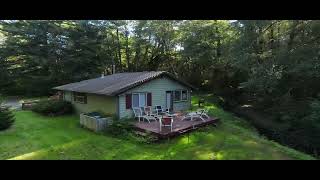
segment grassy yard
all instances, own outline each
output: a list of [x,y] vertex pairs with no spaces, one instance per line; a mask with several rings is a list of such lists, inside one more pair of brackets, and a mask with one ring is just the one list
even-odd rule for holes
[[[114,138],[93,133],[79,127],[79,121],[77,116],[67,116],[50,118],[39,115],[29,111],[19,111],[15,112],[16,118],[16,124],[8,130],[0,132],[0,159],[219,159],[313,159],[313,157],[304,154],[265,139],[257,134],[253,128],[240,119],[224,111],[212,104],[207,104],[207,108],[210,108],[210,114],[220,118],[222,123],[216,128],[213,127],[204,132],[194,132],[190,134],[189,141],[186,135],[165,142],[154,144],[144,144],[119,138]],[[193,104],[196,104],[197,97],[193,97]]]

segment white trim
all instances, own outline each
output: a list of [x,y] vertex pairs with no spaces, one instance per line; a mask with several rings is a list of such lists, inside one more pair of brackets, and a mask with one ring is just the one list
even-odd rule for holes
[[[171,91],[173,92],[173,102],[176,103],[180,102],[184,102],[188,101],[189,97],[188,99],[188,90],[184,89],[179,89]],[[180,100],[175,100],[175,92],[178,91],[180,92]],[[182,99],[182,91],[186,91],[186,95],[187,99]]]

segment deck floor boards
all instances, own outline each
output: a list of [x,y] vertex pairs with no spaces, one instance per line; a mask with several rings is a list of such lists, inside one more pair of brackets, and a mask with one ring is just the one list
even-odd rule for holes
[[203,121],[199,118],[194,118],[191,122],[190,118],[182,120],[184,116],[179,116],[174,118],[172,132],[170,131],[170,127],[162,127],[162,129],[160,132],[160,125],[159,121],[153,121],[149,123],[150,122],[143,121],[135,123],[135,126],[138,131],[147,132],[151,133],[159,138],[164,138],[176,136],[196,129],[200,127],[211,125],[216,125],[219,119],[210,117],[209,119],[205,119],[205,121]]

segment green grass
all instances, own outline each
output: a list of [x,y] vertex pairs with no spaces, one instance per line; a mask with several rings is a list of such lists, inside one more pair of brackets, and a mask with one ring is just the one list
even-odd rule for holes
[[[19,111],[15,112],[16,118],[16,122],[13,127],[5,131],[0,132],[0,159],[313,159],[313,157],[304,154],[265,139],[257,134],[253,128],[242,120],[224,111],[212,104],[207,104],[211,114],[220,118],[222,122],[218,128],[211,127],[204,130],[191,133],[188,141],[187,135],[178,137],[169,141],[153,144],[142,144],[134,141],[111,137],[94,133],[81,128],[78,123],[78,116],[48,117],[42,116],[29,111]],[[195,96],[193,103],[197,102]]]

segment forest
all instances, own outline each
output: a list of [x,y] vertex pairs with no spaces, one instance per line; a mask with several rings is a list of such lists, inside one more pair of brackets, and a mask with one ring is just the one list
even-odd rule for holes
[[250,112],[254,112],[264,119],[251,117],[251,121],[263,135],[280,143],[308,153],[317,156],[320,150],[320,21],[316,20],[142,20],[26,20],[0,20],[0,94],[4,96],[18,95],[29,96],[45,96],[54,93],[51,88],[59,85],[96,77],[102,74],[111,74],[114,66],[116,72],[154,71],[159,70],[167,71],[199,88],[199,92],[206,93],[212,93],[217,103],[226,110],[234,112],[241,107],[250,107]]

